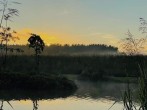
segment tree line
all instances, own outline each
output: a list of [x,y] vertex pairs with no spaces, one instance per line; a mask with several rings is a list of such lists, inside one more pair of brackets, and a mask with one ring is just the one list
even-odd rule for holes
[[[54,56],[59,55],[108,55],[117,54],[118,52],[118,48],[110,45],[109,46],[104,44],[92,44],[88,45],[80,44],[69,45],[67,44],[63,45],[59,44],[51,44],[50,46],[46,46],[44,49],[44,53],[43,51],[42,55],[56,55]],[[12,49],[17,50],[17,51],[9,51],[8,55],[32,55],[34,54],[33,49],[29,48],[29,46],[27,45],[9,45],[8,47]]]

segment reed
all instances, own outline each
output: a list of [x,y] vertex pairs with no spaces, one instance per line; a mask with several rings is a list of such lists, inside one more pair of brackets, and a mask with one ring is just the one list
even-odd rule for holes
[[[134,93],[134,90],[132,89],[131,88],[129,80],[126,81],[128,81],[127,84],[128,82],[126,89],[122,94],[123,107],[123,110],[147,110],[147,72],[145,68],[146,67],[144,67],[140,65],[139,64],[139,68],[140,72],[139,71],[140,76],[138,78],[138,87],[136,92],[138,93]],[[115,101],[112,106],[107,110],[109,110],[118,102],[116,101]],[[137,103],[137,104],[135,103],[136,101]]]
[[129,83],[127,89],[128,90],[124,91],[122,99],[123,99],[124,109],[125,110],[143,110],[147,110],[147,73],[145,69],[145,67],[144,67],[140,65],[139,64],[140,74],[140,75],[138,79],[138,91],[137,89],[138,100],[137,98],[139,106],[138,109],[137,108],[134,103],[136,99],[134,101],[133,99],[134,93],[132,91],[131,86],[130,88]]
[[137,110],[136,109],[133,99],[133,94],[132,96],[133,92],[130,87],[130,85],[128,82],[127,88],[124,92],[122,96],[124,108],[124,110],[135,110],[133,109]]
[[138,78],[139,89],[138,87],[139,91],[138,89],[139,94],[138,92],[139,96],[140,108],[142,110],[147,110],[147,73],[145,69],[140,66],[139,65],[140,70],[140,74],[141,72],[139,79]]

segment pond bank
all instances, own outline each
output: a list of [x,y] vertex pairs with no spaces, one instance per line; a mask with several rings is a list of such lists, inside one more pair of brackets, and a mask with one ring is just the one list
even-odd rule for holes
[[76,90],[77,88],[74,82],[64,77],[52,75],[35,75],[25,74],[11,73],[13,74],[9,73],[4,73],[2,74],[1,72],[0,77],[0,90],[6,89],[6,90],[10,89],[14,89],[29,90],[66,90],[64,91],[69,90]]

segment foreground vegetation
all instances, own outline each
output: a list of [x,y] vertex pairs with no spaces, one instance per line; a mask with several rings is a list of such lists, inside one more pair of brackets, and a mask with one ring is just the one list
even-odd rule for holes
[[49,91],[54,90],[75,90],[77,88],[75,84],[70,80],[66,79],[68,78],[58,76],[50,75],[36,75],[24,74],[8,73],[4,73],[2,74],[1,72],[0,77],[0,90],[10,90],[8,89],[13,90],[13,89],[24,90],[51,90]]
[[[67,74],[76,74],[82,77],[82,78],[86,77],[91,79],[94,80],[101,79],[105,76],[111,77],[109,76],[118,77],[127,77],[125,76],[131,77],[135,77],[139,75],[139,70],[138,65],[140,62],[144,63],[145,68],[146,66],[147,57],[145,56],[72,56],[40,56],[40,74],[45,74],[43,73],[50,74],[58,75]],[[8,61],[7,65],[6,72],[13,73],[17,73],[34,74],[36,70],[34,64],[35,66],[35,60],[34,56],[17,56],[13,55],[15,56],[8,56]],[[2,58],[0,56],[0,62],[2,62]],[[1,72],[3,69],[1,65],[1,67]]]

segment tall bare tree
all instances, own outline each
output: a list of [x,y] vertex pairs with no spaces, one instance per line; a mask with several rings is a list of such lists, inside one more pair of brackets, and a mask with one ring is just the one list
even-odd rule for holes
[[[133,34],[128,30],[127,35],[126,33],[127,37],[123,39],[122,39],[121,43],[121,47],[124,52],[128,55],[135,55],[142,54],[142,53],[144,50],[145,44],[147,40],[147,37],[146,36],[141,38],[135,38]],[[140,18],[140,22],[139,31],[143,34],[147,33],[147,24],[146,20],[145,20],[142,18]]]
[[142,54],[142,50],[143,51],[146,40],[146,38],[142,38],[136,39],[130,31],[128,31],[126,35],[127,35],[127,37],[123,39],[122,39],[121,43],[121,47],[124,52],[128,55],[135,55]]
[[0,43],[1,49],[0,47],[2,56],[3,54],[2,54],[4,50],[5,54],[4,52],[4,57],[3,64],[5,70],[6,66],[7,58],[8,46],[8,41],[18,39],[18,37],[16,35],[16,31],[12,30],[8,25],[8,21],[12,21],[12,19],[14,16],[18,16],[19,14],[18,10],[13,8],[9,8],[9,4],[13,3],[16,4],[20,4],[17,2],[11,2],[8,0],[1,0],[0,3],[2,7],[2,9],[0,10],[2,13],[0,23],[0,35],[1,45]]

